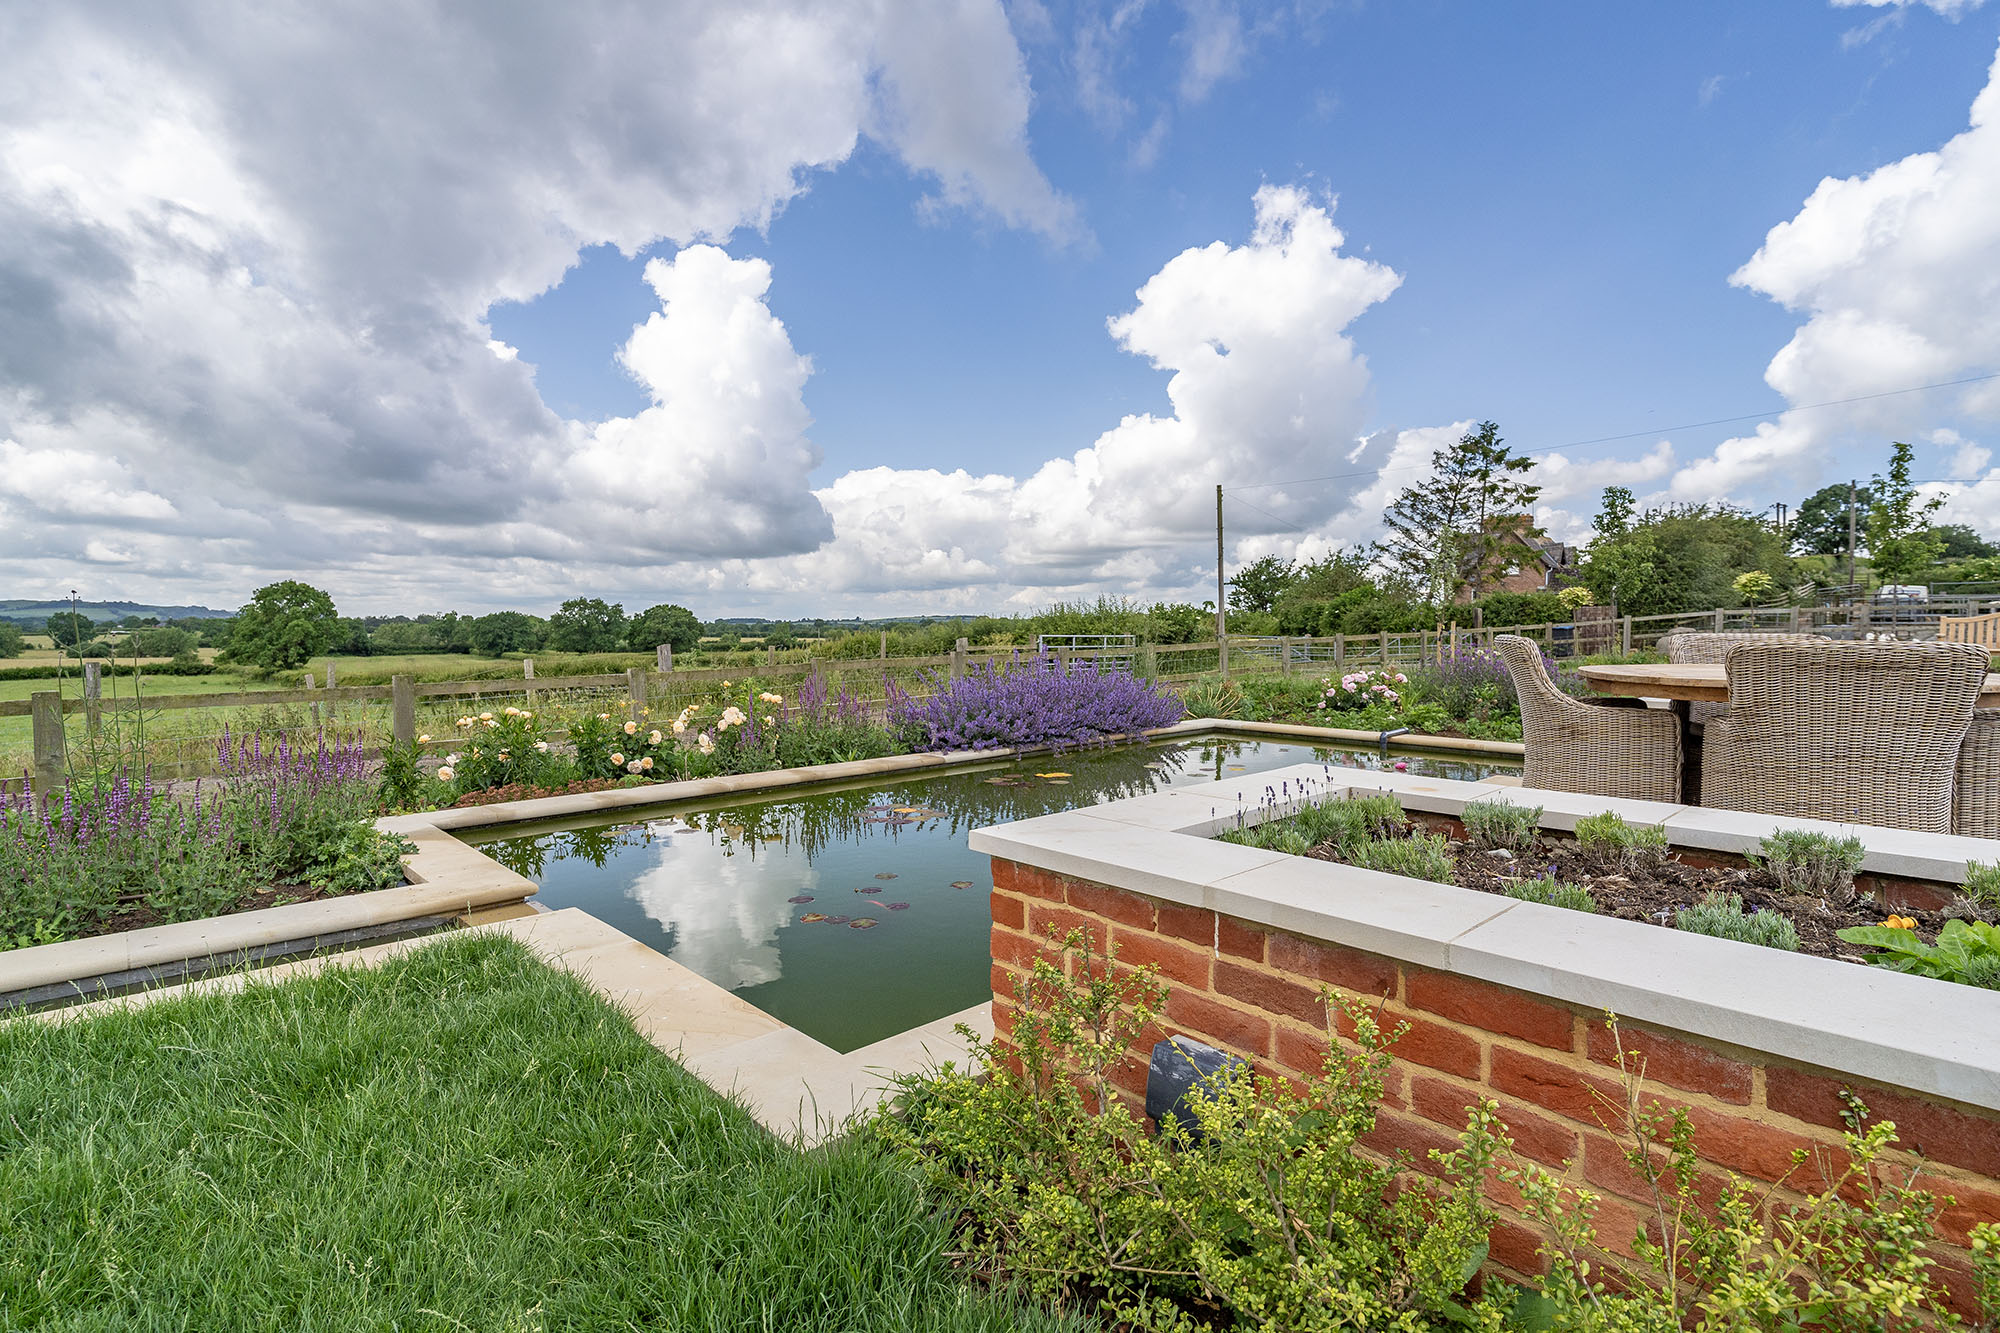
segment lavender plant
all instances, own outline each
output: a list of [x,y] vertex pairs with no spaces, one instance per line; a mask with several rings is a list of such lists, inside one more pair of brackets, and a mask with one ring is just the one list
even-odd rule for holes
[[283,738],[267,749],[261,737],[225,737],[218,743],[219,776],[178,792],[158,787],[144,771],[74,777],[45,801],[0,792],[0,948],[99,931],[120,911],[143,910],[165,920],[187,919],[222,911],[253,886],[302,881],[344,891],[399,881],[402,841],[377,834],[371,822],[375,785],[365,770],[359,741],[296,747]]
[[1089,662],[1065,666],[1046,654],[1017,659],[1005,669],[979,668],[959,679],[929,678],[934,693],[921,701],[892,686],[889,704],[890,726],[900,744],[907,750],[973,750],[1012,746],[1079,746],[1169,725],[1186,715],[1182,701],[1172,693],[1123,673],[1101,673]]

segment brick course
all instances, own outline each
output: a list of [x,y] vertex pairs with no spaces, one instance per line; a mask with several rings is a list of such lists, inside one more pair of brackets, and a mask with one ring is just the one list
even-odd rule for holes
[[[1521,1155],[1605,1195],[1599,1215],[1600,1241],[1613,1254],[1629,1254],[1633,1232],[1651,1212],[1651,1190],[1623,1156],[1625,1092],[1617,1052],[1636,1052],[1630,1071],[1644,1071],[1643,1107],[1686,1110],[1700,1160],[1696,1193],[1712,1206],[1732,1172],[1793,1201],[1846,1165],[1840,1142],[1842,1091],[1858,1093],[1874,1117],[1895,1120],[1901,1140],[1892,1165],[1921,1166],[1927,1188],[1960,1200],[1937,1219],[1939,1276],[1955,1280],[1969,1270],[1963,1246],[1971,1225],[2000,1218],[2000,1115],[1903,1090],[1878,1086],[1680,1033],[1623,1021],[1614,1039],[1604,1015],[1476,979],[1418,967],[1347,946],[1299,937],[1214,913],[995,859],[992,933],[996,1031],[1010,1032],[1015,986],[1038,956],[1052,957],[1047,930],[1085,929],[1097,949],[1109,938],[1126,966],[1154,968],[1171,989],[1159,1029],[1144,1034],[1142,1049],[1166,1034],[1185,1033],[1248,1059],[1261,1071],[1293,1079],[1318,1074],[1328,1047],[1327,1019],[1351,1050],[1355,1022],[1320,998],[1324,986],[1366,1006],[1386,1037],[1396,1031],[1378,1125],[1363,1145],[1389,1159],[1405,1153],[1413,1170],[1429,1170],[1428,1150],[1455,1148],[1471,1103],[1493,1100]],[[1540,1272],[1537,1232],[1514,1209],[1518,1199],[1497,1182],[1489,1190],[1502,1217],[1493,1234],[1492,1262],[1517,1276]],[[1144,1097],[1145,1049],[1112,1072],[1125,1097]],[[1967,1282],[1948,1282],[1963,1313]]]

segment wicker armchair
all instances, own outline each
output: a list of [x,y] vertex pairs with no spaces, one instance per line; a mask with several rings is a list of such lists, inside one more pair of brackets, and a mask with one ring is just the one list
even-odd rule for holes
[[1952,824],[1953,834],[2000,840],[2000,710],[1976,709],[1960,750],[1955,773]]
[[1500,635],[1492,643],[1507,665],[1520,701],[1525,745],[1524,786],[1605,796],[1676,802],[1680,801],[1681,731],[1678,717],[1663,711],[1587,703],[1563,693],[1549,675],[1540,646],[1520,636]]
[[[1726,661],[1729,650],[1741,643],[1757,642],[1823,643],[1832,641],[1821,635],[1777,633],[1688,631],[1680,629],[1662,637],[1657,646],[1665,655],[1669,663],[1706,664],[1721,664]],[[1690,704],[1689,721],[1696,730],[1704,729],[1707,724],[1727,714],[1730,705],[1725,703],[1697,701]]]
[[1949,643],[1753,643],[1736,646],[1727,656],[1731,712],[1709,725],[1703,749],[1702,802],[1706,806],[1942,833],[1951,831],[1955,769],[1989,662],[1985,648]]

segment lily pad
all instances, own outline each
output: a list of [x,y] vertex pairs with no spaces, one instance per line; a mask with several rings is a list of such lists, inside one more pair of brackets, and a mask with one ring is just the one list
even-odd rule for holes
[[851,929],[867,929],[872,928],[878,924],[877,919],[868,917],[860,917],[847,922]]
[[879,880],[887,881],[898,878],[898,874],[894,872],[879,872],[873,877]]
[[1072,776],[1072,773],[1061,771],[1051,771],[1053,772],[1038,773],[1034,776],[1044,779],[1066,779]]
[[887,911],[903,911],[909,909],[910,904],[906,902],[893,902],[885,904]]
[[834,914],[824,917],[828,923],[837,925],[849,923],[850,919],[848,916],[839,914]]
[[814,900],[814,896],[801,894],[791,897],[787,901],[794,904],[800,904],[810,902]]
[[974,887],[974,881],[952,881],[950,887],[961,890]]
[[816,912],[804,913],[800,918],[801,922],[812,923],[825,921],[829,919],[826,914]]

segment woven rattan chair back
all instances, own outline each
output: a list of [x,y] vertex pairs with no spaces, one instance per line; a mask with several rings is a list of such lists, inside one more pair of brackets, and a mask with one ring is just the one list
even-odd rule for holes
[[1726,657],[1731,713],[1709,725],[1703,751],[1702,804],[1706,806],[1933,832],[1951,831],[1955,767],[1988,666],[1984,648],[1941,643],[1829,643],[1754,643],[1738,645]]
[[1679,801],[1681,756],[1679,721],[1669,713],[1639,708],[1594,705],[1572,698],[1555,685],[1538,644],[1517,635],[1498,635],[1492,644],[1505,661],[1520,701],[1525,748],[1524,787],[1670,802]]
[[[1765,642],[1821,643],[1830,641],[1824,636],[1807,634],[1695,631],[1679,630],[1662,637],[1656,645],[1671,664],[1720,664],[1725,663],[1729,650],[1741,643]],[[1707,724],[1728,713],[1729,704],[1716,702],[1697,701],[1690,704],[1689,720],[1698,728],[1705,728]]]
[[1980,709],[1975,711],[1960,752],[1955,774],[1952,833],[2000,840],[2000,710]]

